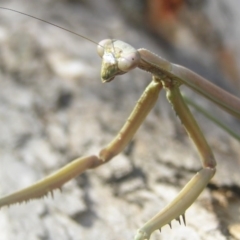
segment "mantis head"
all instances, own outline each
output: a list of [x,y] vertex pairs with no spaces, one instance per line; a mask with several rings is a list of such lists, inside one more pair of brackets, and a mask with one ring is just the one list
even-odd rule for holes
[[140,60],[140,55],[137,50],[130,45],[122,41],[114,39],[106,39],[101,41],[100,41],[98,46],[97,49],[99,56],[102,58],[101,77],[103,83],[112,81],[113,80],[115,76],[120,75],[126,73],[132,69],[136,68]]

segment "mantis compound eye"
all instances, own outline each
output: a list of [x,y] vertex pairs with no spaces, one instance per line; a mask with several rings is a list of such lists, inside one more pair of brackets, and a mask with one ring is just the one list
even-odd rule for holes
[[100,41],[98,45],[97,46],[97,51],[98,55],[102,58],[104,54],[106,47],[110,45],[108,44],[112,44],[112,40],[110,39],[105,39],[101,41]]
[[132,52],[124,54],[118,59],[118,67],[121,71],[126,72],[127,72],[137,67],[138,64],[140,59],[140,53],[139,55],[138,51],[134,51],[136,52]]

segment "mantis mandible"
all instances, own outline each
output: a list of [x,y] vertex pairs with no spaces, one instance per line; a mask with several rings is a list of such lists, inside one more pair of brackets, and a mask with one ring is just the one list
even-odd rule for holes
[[159,93],[162,89],[166,90],[167,98],[180,119],[188,134],[193,141],[197,148],[202,162],[202,170],[193,177],[174,200],[159,213],[138,230],[134,240],[140,240],[149,239],[152,232],[167,224],[171,224],[172,220],[177,219],[179,222],[181,215],[185,223],[185,212],[196,199],[214,175],[216,168],[216,163],[212,152],[201,131],[183,99],[179,90],[179,87],[184,84],[215,103],[236,117],[240,118],[240,100],[223,90],[212,84],[200,76],[181,66],[173,64],[161,58],[145,49],[135,49],[127,43],[117,40],[105,39],[98,44],[98,53],[103,60],[102,64],[101,77],[103,82],[109,82],[113,80],[115,76],[124,74],[136,67],[149,72],[152,74],[152,81],[144,92],[126,123],[117,135],[106,147],[101,150],[99,154],[76,159],[61,169],[49,176],[39,181],[31,186],[0,199],[0,207],[22,202],[41,197],[53,192],[54,189],[60,188],[65,183],[88,169],[95,168],[109,161],[124,149],[131,140],[138,129],[156,102],[158,98]]

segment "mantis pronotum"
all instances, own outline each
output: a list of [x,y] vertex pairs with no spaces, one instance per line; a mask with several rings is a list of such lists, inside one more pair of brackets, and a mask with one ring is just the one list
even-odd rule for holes
[[[214,101],[237,117],[240,115],[240,103],[238,99],[233,97],[225,92],[220,90],[215,91],[215,96],[211,93],[216,89],[213,85],[209,85],[205,80],[184,68],[172,64],[143,49],[137,51],[129,45],[120,41],[112,40],[105,40],[99,43],[99,54],[103,59],[102,78],[105,83],[109,81],[119,74],[123,74],[135,67],[139,67],[152,73],[154,76],[153,80],[142,97],[127,124],[115,139],[100,153],[100,157],[92,156],[78,159],[44,180],[39,182],[27,189],[0,200],[0,205],[2,206],[28,200],[28,199],[40,197],[55,189],[60,187],[67,181],[89,168],[93,168],[102,164],[108,161],[122,150],[131,139],[157,99],[159,91],[163,86],[168,94],[168,98],[173,105],[183,123],[198,147],[203,159],[203,170],[197,175],[196,175],[177,199],[165,209],[163,215],[157,216],[141,228],[137,234],[135,239],[149,239],[152,232],[175,219],[179,218],[198,196],[215,172],[215,163],[210,149],[195,122],[181,98],[178,88],[181,84],[185,84]],[[195,181],[198,181],[196,192],[192,190],[192,186]],[[106,76],[106,71],[110,69],[110,76]],[[188,78],[183,74],[190,74],[193,78]],[[120,57],[120,66],[115,64]]]

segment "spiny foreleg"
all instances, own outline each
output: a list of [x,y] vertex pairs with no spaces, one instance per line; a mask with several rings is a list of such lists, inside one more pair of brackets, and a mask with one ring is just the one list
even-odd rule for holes
[[185,224],[185,212],[192,204],[197,198],[209,182],[212,177],[214,176],[215,172],[216,163],[213,154],[200,129],[197,123],[183,99],[179,90],[178,82],[177,83],[165,87],[167,93],[167,97],[173,108],[180,119],[187,132],[189,136],[193,141],[198,150],[201,160],[203,168],[194,176],[180,192],[175,199],[162,210],[146,223],[145,223],[143,227],[139,229],[135,237],[135,240],[148,240],[153,231],[159,229],[168,223],[171,227],[171,221],[175,219],[180,222],[180,216],[182,216]]
[[152,108],[155,104],[158,98],[159,92],[162,88],[162,84],[154,79],[148,86],[138,101],[134,109],[126,122],[120,131],[114,139],[104,148],[100,152],[98,156],[94,155],[80,158],[78,158],[68,164],[59,170],[45,178],[26,188],[11,194],[0,199],[0,208],[4,206],[8,206],[12,204],[26,202],[32,199],[41,198],[49,193],[53,194],[53,190],[61,188],[63,184],[74,178],[85,171],[89,169],[95,168],[109,161],[120,152],[124,149],[126,145],[130,142],[137,130],[140,126]]

